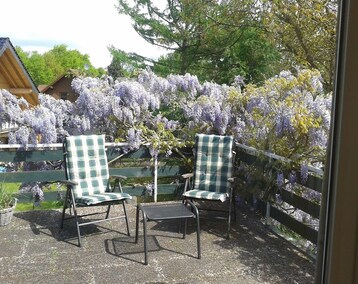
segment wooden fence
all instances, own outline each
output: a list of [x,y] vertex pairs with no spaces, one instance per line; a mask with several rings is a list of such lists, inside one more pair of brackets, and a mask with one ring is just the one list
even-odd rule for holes
[[[180,196],[183,189],[182,183],[174,182],[179,180],[181,174],[185,174],[186,170],[181,164],[166,163],[160,160],[152,160],[147,147],[143,146],[138,150],[125,154],[118,150],[126,144],[121,143],[106,143],[107,152],[110,168],[110,174],[123,175],[133,179],[141,179],[145,178],[151,180],[154,185],[153,199],[156,201],[157,195],[172,194]],[[38,145],[30,145],[25,149],[18,145],[0,145],[0,163],[6,163],[52,161],[61,161],[63,158],[62,144],[40,144]],[[318,232],[309,225],[298,221],[290,215],[276,207],[259,200],[259,211],[267,218],[272,218],[279,222],[311,242],[316,244]],[[0,172],[0,182],[50,182],[65,180],[65,174],[63,169],[55,169],[57,170],[35,171],[26,171]],[[315,218],[319,218],[320,205],[288,191],[282,188],[281,195],[283,201]],[[279,156],[262,152],[250,147],[238,144],[237,159],[244,163],[251,164],[257,162],[259,155],[266,155],[268,158],[282,162],[290,162]],[[314,168],[310,168],[310,174],[307,181],[302,185],[320,193],[322,185],[322,178],[323,172]],[[132,185],[123,187],[124,191],[129,193],[134,196],[141,196],[145,194],[146,190],[145,185]],[[111,167],[111,165],[116,163],[122,160],[140,161],[139,166]],[[164,177],[173,182],[161,184],[157,181]],[[44,199],[51,199],[50,195],[58,194],[54,192],[48,192]],[[299,179],[297,182],[302,183]]]
[[[314,244],[317,244],[318,231],[310,225],[299,221],[290,214],[287,213],[274,204],[273,204],[258,199],[258,208],[260,212],[266,219],[267,223],[270,223],[271,218],[275,220]],[[295,209],[298,209],[311,216],[314,218],[319,219],[320,209],[320,205],[315,202],[304,198],[291,191],[282,188],[280,191],[282,201]],[[238,150],[238,158],[240,161],[249,165],[262,163],[261,157],[264,156],[272,163],[278,162],[283,163],[290,163],[291,161],[282,157],[271,153],[267,153],[241,144],[237,144]],[[307,180],[303,181],[297,176],[296,183],[307,189],[321,193],[323,180],[323,170],[312,167],[308,167],[309,173]]]
[[[156,201],[157,195],[172,194],[177,194],[181,187],[178,183],[173,182],[165,184],[158,184],[158,180],[165,177],[174,181],[179,178],[180,174],[185,172],[184,166],[176,165],[168,165],[157,160],[151,159],[148,148],[144,146],[137,150],[125,154],[120,149],[126,145],[125,143],[106,143],[106,150],[109,163],[109,167],[110,175],[122,175],[132,180],[141,179],[145,179],[154,185],[153,199]],[[33,162],[39,162],[43,161],[50,162],[58,162],[63,160],[63,155],[62,144],[48,144],[28,145],[26,149],[19,145],[0,145],[0,163],[10,163]],[[17,171],[0,172],[0,182],[12,183],[45,182],[53,182],[65,180],[65,174],[64,170],[60,168],[51,170]],[[145,194],[146,190],[146,185],[133,182],[129,185],[123,187],[124,192],[128,192],[133,196],[141,196]],[[123,160],[130,160],[134,166],[122,166],[110,167]],[[56,192],[45,192],[45,200],[51,200],[58,195]],[[23,194],[20,196],[20,202],[29,202],[30,198],[30,194]],[[138,161],[141,163],[138,167]]]

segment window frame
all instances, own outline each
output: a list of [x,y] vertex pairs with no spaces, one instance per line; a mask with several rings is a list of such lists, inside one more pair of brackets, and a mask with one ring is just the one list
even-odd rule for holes
[[358,0],[341,0],[339,10],[337,34],[337,60],[335,76],[335,85],[332,110],[333,116],[331,130],[330,145],[328,149],[324,187],[325,196],[322,201],[326,206],[322,206],[320,229],[318,246],[316,283],[358,283],[358,191],[356,178],[358,167],[358,81],[358,73]]

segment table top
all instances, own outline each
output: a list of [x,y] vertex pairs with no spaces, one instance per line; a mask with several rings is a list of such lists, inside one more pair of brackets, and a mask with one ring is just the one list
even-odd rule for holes
[[158,204],[140,205],[140,209],[144,212],[145,212],[148,220],[163,220],[187,218],[194,218],[195,214],[189,209],[192,207],[184,205],[181,201],[177,203],[162,204]]

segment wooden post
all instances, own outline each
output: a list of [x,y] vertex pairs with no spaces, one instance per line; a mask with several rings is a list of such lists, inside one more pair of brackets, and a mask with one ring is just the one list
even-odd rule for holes
[[154,186],[153,190],[154,202],[157,202],[157,194],[158,186],[157,188],[158,174],[158,158],[156,157],[154,157]]
[[265,224],[267,225],[271,225],[270,214],[270,206],[271,208],[270,202],[266,202],[266,213]]

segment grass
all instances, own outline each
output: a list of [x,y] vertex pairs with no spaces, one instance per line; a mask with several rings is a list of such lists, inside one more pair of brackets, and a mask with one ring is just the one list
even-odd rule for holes
[[[17,203],[15,210],[16,212],[36,210],[47,210],[60,209],[63,205],[63,201],[56,200],[56,197],[51,197],[49,201],[48,197],[45,197],[45,201],[42,201],[40,206],[34,206],[33,202],[32,202],[30,194],[24,194],[20,197],[21,201]],[[176,194],[159,194],[158,197],[158,202],[180,200]],[[22,183],[6,183],[6,188],[14,194],[19,194],[19,188]],[[137,201],[144,203],[153,202],[153,196],[137,196]],[[56,185],[52,185],[50,190],[46,190],[45,192],[53,193],[55,196],[57,192]],[[149,181],[147,179],[138,180],[144,184]],[[163,179],[161,182],[167,182],[172,180]],[[131,179],[129,184],[134,181],[134,178],[133,181]]]
[[43,201],[40,206],[33,206],[35,205],[31,202],[32,203],[18,203],[15,210],[17,212],[34,210],[49,210],[62,208],[63,204],[63,202],[55,201]]
[[4,185],[8,191],[12,192],[13,193],[17,193],[21,184],[22,183],[4,183]]
[[[63,204],[63,202],[59,201],[45,201],[41,202],[41,206],[37,207],[38,206],[35,207],[32,201],[30,202],[18,202],[15,209],[16,212],[34,210],[34,209],[41,210],[46,210],[62,208]],[[8,191],[15,195],[19,195],[19,190],[21,183],[4,183],[4,185]],[[56,191],[55,190],[56,185],[52,185],[55,187],[50,190]]]

